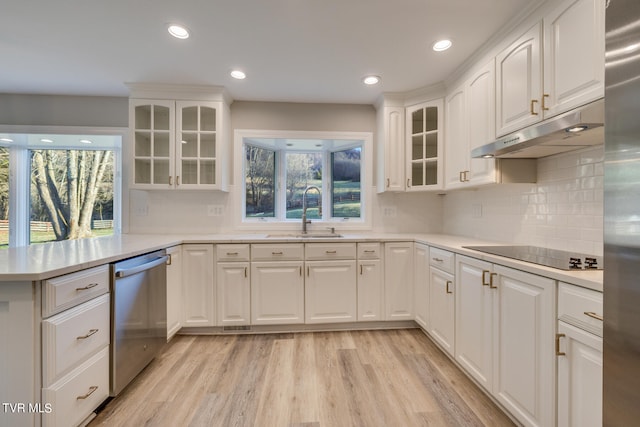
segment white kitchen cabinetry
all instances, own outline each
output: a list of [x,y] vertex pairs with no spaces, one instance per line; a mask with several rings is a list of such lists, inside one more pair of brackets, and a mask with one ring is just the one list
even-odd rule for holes
[[414,306],[414,316],[415,320],[423,329],[428,330],[429,322],[428,323],[429,305],[429,247],[421,243],[415,243],[414,248],[414,290],[413,294]]
[[455,348],[455,292],[454,261],[455,257],[453,253],[437,248],[431,247],[429,253],[429,260],[430,264],[429,273],[429,326],[428,331],[430,335],[441,347],[445,351],[453,357]]
[[487,262],[457,254],[456,258],[455,347],[455,359],[477,382],[490,392],[492,391],[493,378],[494,350],[493,345],[494,327],[496,323],[497,305],[497,291],[490,286],[490,275],[493,265]]
[[218,320],[216,325],[223,326],[248,325],[250,321],[250,268],[249,259],[250,248],[249,244],[221,244],[216,246],[216,296]]
[[166,253],[169,258],[166,269],[167,279],[167,339],[170,340],[181,328],[182,289],[182,247],[178,245],[166,249]]
[[305,287],[303,271],[304,244],[252,244],[251,249],[251,324],[258,325],[289,324],[297,324],[304,323],[304,291]]
[[443,103],[442,98],[406,108],[406,181],[406,191],[438,190],[443,188],[444,167],[443,158]]
[[356,243],[314,243],[306,245],[305,250],[306,254],[305,303],[305,322],[309,324],[316,323],[352,322],[357,320],[356,255]]
[[602,425],[602,309],[602,293],[560,282],[558,290],[558,332],[556,345],[558,360],[558,427],[594,427]]
[[413,320],[413,258],[414,246],[413,242],[389,242],[384,244],[384,271],[385,303],[385,320]]
[[405,140],[404,136],[405,126],[405,108],[403,100],[392,98],[386,95],[384,98],[380,98],[376,104],[377,116],[377,192],[401,192],[405,191],[405,159],[404,152]]
[[384,280],[381,247],[381,243],[357,243],[357,266],[358,270],[357,283],[357,321],[379,321],[384,319]]
[[183,265],[182,312],[182,327],[215,326],[216,320],[215,313],[214,294],[214,244],[185,244],[182,248]]
[[496,131],[498,136],[504,135],[602,97],[604,93],[604,16],[605,2],[601,0],[564,0],[556,8],[499,54],[496,58],[496,116]]

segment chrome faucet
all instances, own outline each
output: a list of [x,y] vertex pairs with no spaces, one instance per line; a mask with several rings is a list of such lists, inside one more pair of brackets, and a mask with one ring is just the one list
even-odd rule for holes
[[302,234],[306,234],[307,232],[307,224],[311,223],[311,220],[307,220],[307,214],[306,216],[307,208],[307,199],[306,201],[308,191],[315,189],[318,193],[319,196],[321,196],[321,191],[319,187],[315,186],[309,186],[307,187],[306,187],[303,193],[303,199],[302,222]]

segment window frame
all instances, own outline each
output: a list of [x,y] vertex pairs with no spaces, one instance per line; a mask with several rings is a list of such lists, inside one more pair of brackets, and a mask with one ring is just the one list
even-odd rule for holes
[[[323,172],[322,193],[323,219],[313,219],[309,229],[320,228],[332,227],[337,229],[372,230],[372,211],[371,207],[373,194],[372,188],[373,182],[373,134],[369,132],[346,132],[338,131],[334,132],[257,130],[236,129],[234,133],[234,158],[243,160],[235,163],[234,180],[236,184],[233,191],[233,196],[237,199],[235,205],[238,213],[234,216],[236,228],[242,230],[263,230],[267,227],[271,230],[296,230],[300,228],[301,219],[286,219],[286,212],[281,212],[286,204],[286,196],[283,191],[278,191],[284,184],[285,172],[283,167],[286,153],[301,152],[294,150],[275,150],[275,184],[276,188],[275,203],[275,216],[258,218],[246,217],[245,164],[245,139],[313,139],[336,140],[355,140],[363,142],[349,146],[345,145],[339,149],[331,150],[327,149],[321,150],[323,157]],[[361,145],[361,169],[360,177],[361,183],[360,218],[337,218],[328,217],[331,213],[331,153],[350,149]]]
[[73,149],[80,150],[85,149],[90,151],[101,150],[113,151],[114,171],[113,208],[114,214],[113,235],[121,235],[123,228],[123,217],[122,213],[125,208],[122,198],[123,172],[123,158],[122,154],[128,133],[128,128],[105,128],[62,126],[0,126],[0,134],[23,135],[37,135],[46,134],[50,135],[107,136],[120,138],[120,144],[113,147],[96,146],[92,147],[87,147],[64,145],[52,145],[47,143],[37,144],[25,144],[17,142],[2,142],[2,146],[8,149],[9,153],[9,247],[30,246],[30,218],[31,150],[44,149],[62,150]]

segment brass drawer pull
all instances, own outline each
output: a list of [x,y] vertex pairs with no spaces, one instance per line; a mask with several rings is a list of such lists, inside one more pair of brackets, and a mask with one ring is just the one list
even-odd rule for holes
[[373,250],[364,250],[364,253],[374,253],[377,251]]
[[279,252],[272,252],[272,255],[283,255],[283,252],[281,251]]
[[330,251],[328,250],[324,252],[327,254],[336,254],[337,252],[336,250]]
[[237,256],[238,254],[238,252],[227,252],[226,255],[229,256]]
[[82,336],[78,336],[77,339],[78,340],[82,340],[86,339],[95,334],[100,330],[98,329],[90,329],[88,333],[86,335]]
[[81,396],[77,396],[76,400],[82,400],[86,399],[98,389],[98,386],[91,386],[86,394]]
[[556,335],[556,355],[559,356],[566,356],[566,353],[560,351],[560,338],[566,337],[565,336],[565,334],[559,333],[557,334]]
[[98,286],[98,283],[92,283],[83,287],[77,288],[76,287],[76,291],[81,291],[90,289],[95,287]]
[[443,259],[437,258],[432,258],[433,261],[438,262],[440,263],[444,261]]
[[584,312],[584,314],[592,318],[602,321],[604,320],[603,317],[603,316],[596,314],[598,313],[592,312]]

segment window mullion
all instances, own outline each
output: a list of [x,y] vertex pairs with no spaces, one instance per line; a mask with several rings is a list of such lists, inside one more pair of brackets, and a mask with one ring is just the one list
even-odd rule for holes
[[277,221],[286,221],[286,161],[285,157],[286,153],[284,150],[277,150],[275,156],[276,162],[275,166],[276,182],[275,189],[276,193],[275,214]]
[[31,168],[29,151],[23,147],[12,147],[9,151],[9,196],[9,221],[10,227],[9,246],[25,246],[29,244],[30,221],[30,174]]

